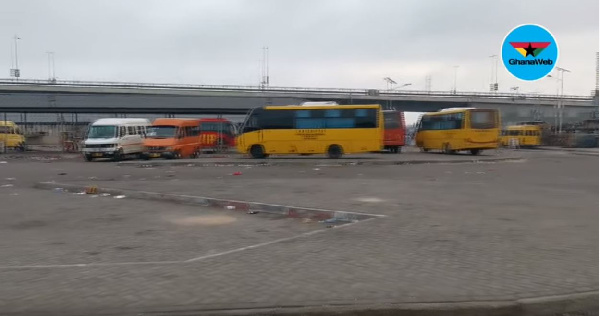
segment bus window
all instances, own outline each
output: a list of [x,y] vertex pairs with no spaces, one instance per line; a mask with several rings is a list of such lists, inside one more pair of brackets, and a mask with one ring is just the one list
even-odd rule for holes
[[396,112],[384,112],[384,128],[389,129],[393,129],[400,128],[400,123],[398,115]]
[[495,112],[491,111],[484,111],[478,110],[480,111],[471,111],[470,114],[471,114],[470,118],[471,128],[476,129],[486,129],[495,128],[496,124]]

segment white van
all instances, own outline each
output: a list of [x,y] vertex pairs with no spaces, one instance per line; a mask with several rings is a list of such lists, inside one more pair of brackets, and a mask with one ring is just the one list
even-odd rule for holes
[[85,139],[82,151],[86,161],[91,161],[95,158],[100,158],[109,157],[116,161],[120,160],[127,155],[140,155],[144,150],[144,140],[146,132],[146,128],[151,125],[149,119],[131,118],[109,118],[105,119],[100,119],[91,124],[88,129]]

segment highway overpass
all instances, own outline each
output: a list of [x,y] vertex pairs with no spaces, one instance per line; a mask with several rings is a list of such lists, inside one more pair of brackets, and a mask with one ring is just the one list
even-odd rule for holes
[[556,106],[561,102],[564,106],[563,118],[565,123],[598,117],[598,96],[566,96],[521,94],[409,91],[361,89],[314,88],[231,86],[157,84],[110,82],[91,82],[28,80],[0,80],[0,113],[94,113],[111,115],[116,114],[153,114],[169,116],[186,114],[190,115],[213,114],[245,114],[249,109],[269,104],[277,105],[296,104],[305,101],[317,101],[332,100],[342,104],[354,104],[377,103],[404,111],[419,112],[437,111],[442,108],[455,107],[496,108],[501,110],[504,122],[527,120],[544,120],[552,123],[558,112]]

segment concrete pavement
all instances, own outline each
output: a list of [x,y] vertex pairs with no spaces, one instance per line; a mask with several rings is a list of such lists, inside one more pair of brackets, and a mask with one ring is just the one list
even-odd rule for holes
[[[3,219],[1,249],[11,255],[4,258],[1,273],[0,314],[38,315],[125,314],[275,314],[279,313],[314,314],[394,315],[402,311],[408,315],[532,315],[597,311],[598,259],[598,158],[551,151],[525,153],[522,161],[464,164],[316,166],[227,166],[200,168],[177,166],[144,168],[106,163],[14,161],[0,165],[2,175],[0,191],[3,201],[21,197],[20,202],[2,210]],[[321,223],[255,217],[244,212],[144,201],[31,190],[32,183],[40,181],[55,181],[83,185],[239,200],[377,214],[385,217],[327,229]],[[235,224],[181,227],[165,219],[172,212],[184,217],[198,215],[237,217]],[[149,229],[161,238],[135,234]],[[106,264],[74,266],[70,264],[96,262]],[[105,248],[106,254],[85,254]],[[60,238],[64,244],[48,246]]]

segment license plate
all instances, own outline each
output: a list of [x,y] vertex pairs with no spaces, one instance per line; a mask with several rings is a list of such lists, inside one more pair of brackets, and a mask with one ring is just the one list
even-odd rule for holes
[[95,157],[101,157],[104,155],[101,153],[93,153],[92,156]]
[[150,154],[150,157],[153,158],[157,158],[161,156],[161,155],[157,153]]

